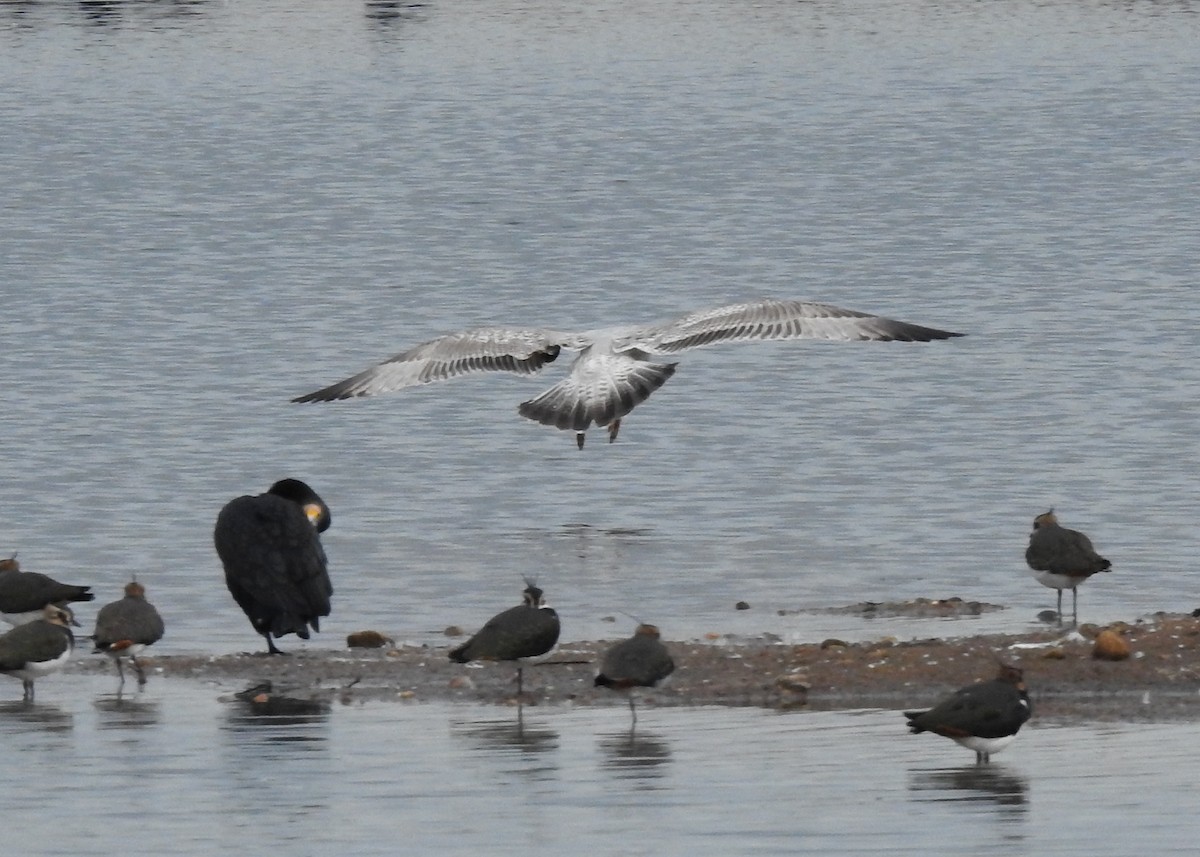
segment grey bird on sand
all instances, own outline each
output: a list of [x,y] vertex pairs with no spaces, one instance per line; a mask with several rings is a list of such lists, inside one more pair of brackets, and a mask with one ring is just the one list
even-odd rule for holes
[[1094,574],[1111,570],[1111,562],[1098,554],[1087,536],[1080,532],[1061,527],[1052,510],[1035,517],[1026,554],[1027,565],[1034,570],[1037,581],[1043,585],[1057,590],[1057,611],[1060,625],[1062,621],[1062,593],[1064,589],[1072,590],[1073,622],[1077,624],[1077,587]]
[[560,635],[560,621],[556,612],[545,603],[543,590],[527,580],[522,603],[497,614],[487,621],[479,631],[466,642],[450,651],[449,658],[456,663],[467,663],[473,661],[511,661],[517,663],[517,695],[519,700],[523,691],[523,664],[542,658],[554,649]]
[[633,724],[637,722],[634,694],[636,688],[652,688],[664,681],[674,672],[675,664],[665,645],[661,641],[659,627],[641,622],[631,637],[612,646],[605,654],[599,672],[594,680],[594,686],[600,686],[627,693]]
[[62,583],[42,573],[21,571],[15,555],[0,561],[0,618],[14,626],[44,618],[44,607],[48,604],[61,604],[90,601],[96,597],[89,591],[90,587]]
[[123,598],[105,605],[98,613],[93,638],[95,652],[101,652],[110,656],[117,666],[121,687],[125,682],[122,664],[123,657],[129,659],[136,673],[139,687],[147,682],[142,666],[137,657],[144,649],[161,639],[165,630],[164,622],[154,605],[145,599],[145,587],[134,579],[125,586]]
[[15,627],[0,637],[0,672],[22,680],[25,702],[32,702],[34,698],[34,683],[36,679],[60,670],[69,659],[74,648],[74,637],[69,626],[77,624],[69,607],[48,604],[43,609],[42,618]]

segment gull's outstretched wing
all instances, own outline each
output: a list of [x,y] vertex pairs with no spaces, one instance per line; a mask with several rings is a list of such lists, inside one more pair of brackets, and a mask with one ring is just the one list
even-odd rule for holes
[[810,339],[845,341],[865,340],[922,342],[956,337],[962,334],[927,327],[824,304],[796,301],[765,299],[693,312],[665,323],[643,327],[614,339],[614,351],[635,348],[654,354],[673,354],[690,349],[723,342]]
[[562,347],[578,347],[578,337],[542,329],[490,327],[473,329],[446,335],[419,345],[349,378],[319,390],[294,398],[294,402],[329,401],[378,394],[475,373],[501,371],[519,374],[532,374],[557,358]]

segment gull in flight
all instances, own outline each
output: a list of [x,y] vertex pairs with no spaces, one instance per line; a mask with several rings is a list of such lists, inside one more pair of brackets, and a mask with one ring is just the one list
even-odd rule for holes
[[354,376],[292,400],[296,402],[322,402],[374,395],[476,373],[501,371],[532,375],[557,358],[563,348],[579,351],[566,378],[517,408],[521,416],[558,429],[575,431],[578,448],[583,449],[586,430],[592,426],[607,427],[610,443],[616,439],[622,419],[675,373],[677,363],[662,359],[687,350],[718,343],[805,339],[841,341],[890,341],[925,342],[963,335],[823,304],[789,300],[764,299],[691,312],[666,322],[603,328],[576,333],[529,327],[481,327],[448,334],[416,346]]

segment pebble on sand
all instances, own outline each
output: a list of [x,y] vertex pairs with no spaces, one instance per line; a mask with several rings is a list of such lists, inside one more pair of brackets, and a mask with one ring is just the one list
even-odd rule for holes
[[381,648],[385,646],[395,646],[395,641],[379,632],[371,630],[367,630],[349,634],[346,641],[349,648]]
[[1114,661],[1121,661],[1130,657],[1131,651],[1129,644],[1121,635],[1110,629],[1102,630],[1096,637],[1092,653],[1092,658]]

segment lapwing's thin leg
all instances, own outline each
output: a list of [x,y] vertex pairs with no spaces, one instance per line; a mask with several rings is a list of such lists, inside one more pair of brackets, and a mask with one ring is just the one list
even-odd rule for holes
[[119,679],[119,683],[118,687],[119,689],[123,687],[125,682],[125,678],[123,673],[123,669],[120,657],[118,657],[115,659],[118,670]]
[[139,687],[144,686],[147,682],[142,665],[140,663],[135,656],[131,656],[131,661],[134,667],[138,680]]

